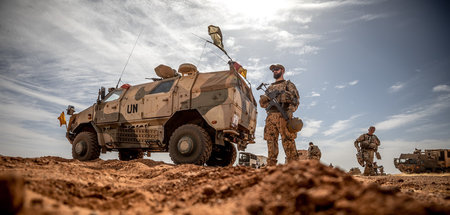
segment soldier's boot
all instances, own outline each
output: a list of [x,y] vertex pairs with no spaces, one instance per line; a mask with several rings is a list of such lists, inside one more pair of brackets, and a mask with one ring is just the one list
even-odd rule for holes
[[282,135],[282,142],[284,150],[286,155],[286,159],[287,163],[298,160],[298,151],[297,151],[294,139],[289,138],[287,135]]
[[277,159],[272,159],[268,158],[267,161],[267,166],[275,166],[277,163]]
[[370,163],[366,163],[364,171],[364,175],[366,176],[370,176],[374,175],[374,171],[373,167]]

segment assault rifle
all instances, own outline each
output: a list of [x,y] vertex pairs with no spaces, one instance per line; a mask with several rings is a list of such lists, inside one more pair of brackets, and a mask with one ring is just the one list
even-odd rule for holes
[[277,96],[282,94],[286,92],[283,90],[276,90],[269,92],[268,93],[267,83],[262,83],[255,89],[260,90],[264,90],[265,94],[269,99],[269,104],[267,108],[266,106],[266,111],[268,111],[274,106],[275,106],[282,116],[287,122],[287,129],[291,132],[295,132],[295,133],[299,132],[302,128],[303,127],[303,123],[301,119],[294,117],[295,118],[290,118],[286,112],[281,106],[277,99]]
[[[275,90],[270,92],[266,91],[268,90],[267,85],[270,85],[266,83],[262,83],[255,89],[259,90],[263,90],[265,93],[265,94],[269,99],[269,106],[265,108],[267,112],[268,111],[274,106],[275,106],[285,120],[289,120],[289,117],[286,112],[281,106],[277,99],[278,96],[286,92],[283,90]],[[265,87],[264,88],[264,89],[261,88]]]

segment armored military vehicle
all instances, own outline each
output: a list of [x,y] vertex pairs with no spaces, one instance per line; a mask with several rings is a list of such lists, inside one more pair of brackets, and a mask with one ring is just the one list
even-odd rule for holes
[[241,166],[246,166],[258,169],[267,165],[267,157],[260,155],[256,155],[252,153],[246,152],[241,152],[239,153],[239,157],[238,164]]
[[162,65],[155,68],[156,73],[162,78],[149,83],[133,86],[126,84],[118,88],[110,88],[109,93],[105,95],[105,90],[100,90],[98,99],[95,104],[79,113],[74,114],[73,106],[68,108],[68,113],[70,117],[66,136],[72,145],[72,154],[75,159],[84,160],[90,160],[98,158],[100,152],[118,151],[120,160],[129,160],[143,157],[143,152],[169,152],[170,156],[174,163],[179,164],[188,163],[201,165],[205,163],[214,166],[225,166],[234,163],[236,156],[235,144],[240,150],[244,150],[249,143],[254,143],[254,136],[256,125],[256,103],[251,90],[243,78],[236,72],[230,63],[230,70],[214,72],[200,73],[193,64],[182,64],[177,72],[168,66]]
[[415,173],[438,172],[450,172],[450,149],[433,149],[423,150],[417,149],[411,154],[401,154],[399,158],[394,158],[394,164],[397,169],[404,173]]
[[254,143],[257,111],[256,103],[249,85],[243,77],[247,74],[245,69],[231,59],[223,48],[222,35],[219,27],[211,25],[207,29],[214,42],[206,41],[215,45],[227,55],[230,60],[228,70],[222,71],[200,73],[194,64],[181,64],[177,70],[165,65],[160,65],[154,69],[159,78],[153,78],[153,82],[132,86],[126,83],[120,87],[110,88],[105,94],[105,88],[101,88],[97,101],[94,105],[76,114],[73,106],[69,106],[66,114],[71,115],[67,129],[66,137],[72,145],[72,154],[75,159],[86,161],[98,158],[101,152],[118,151],[120,160],[131,160],[143,157],[144,152],[169,152],[172,161],[176,164],[192,164],[216,166],[225,166],[233,164],[236,158],[236,147],[240,150],[244,150],[248,144]]

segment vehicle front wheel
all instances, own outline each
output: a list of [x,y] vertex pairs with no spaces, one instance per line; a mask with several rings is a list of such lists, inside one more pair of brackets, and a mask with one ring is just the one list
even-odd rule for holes
[[143,150],[135,149],[119,149],[119,160],[123,161],[127,161],[137,159],[142,159],[144,155],[145,154],[141,151]]
[[237,153],[235,146],[231,143],[229,142],[225,142],[225,146],[215,145],[210,157],[206,163],[209,166],[223,166],[221,167],[229,166],[233,165],[236,159]]
[[75,138],[72,144],[72,154],[73,158],[82,161],[86,161],[93,160],[99,158],[100,154],[100,147],[98,143],[96,134],[92,132],[84,131],[85,132],[80,132]]
[[206,131],[201,127],[197,125],[191,124],[187,124],[181,126],[177,128],[170,138],[169,143],[169,153],[172,160],[175,164],[190,164],[203,165],[210,156],[212,148],[212,143],[210,137]]

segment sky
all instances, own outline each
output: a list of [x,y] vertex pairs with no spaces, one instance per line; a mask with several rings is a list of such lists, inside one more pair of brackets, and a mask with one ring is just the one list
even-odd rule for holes
[[[383,159],[376,162],[383,165],[388,173],[400,173],[393,165],[393,158],[403,153],[411,153],[415,148],[426,149],[450,148],[450,1],[387,0],[285,1],[246,0],[212,1],[176,0],[129,1],[1,0],[0,7],[0,155],[26,157],[57,156],[71,158],[71,146],[65,137],[65,128],[60,126],[57,117],[71,104],[78,112],[95,103],[100,86],[115,87],[139,34],[139,39],[123,74],[122,83],[137,84],[148,82],[146,78],[157,77],[153,69],[161,63],[176,68],[183,63],[194,63],[201,73],[228,69],[227,58],[218,49],[198,37],[209,38],[206,27],[211,24],[221,27],[225,47],[231,58],[241,64],[248,70],[247,79],[251,84],[254,96],[258,99],[262,92],[255,89],[261,82],[270,83],[274,81],[269,66],[278,62],[286,67],[285,78],[294,83],[299,91],[301,104],[294,115],[303,119],[305,125],[295,142],[298,149],[307,149],[308,142],[314,142],[322,151],[322,162],[327,165],[331,163],[345,170],[358,166],[353,142],[372,125],[376,126],[376,134],[381,141],[380,152]],[[256,143],[248,147],[246,151],[267,156],[267,146],[262,137],[266,112],[258,106]],[[171,162],[168,153],[153,153],[151,159]],[[117,159],[117,153],[101,154],[101,159]],[[279,163],[283,163],[285,156],[280,142]]]

